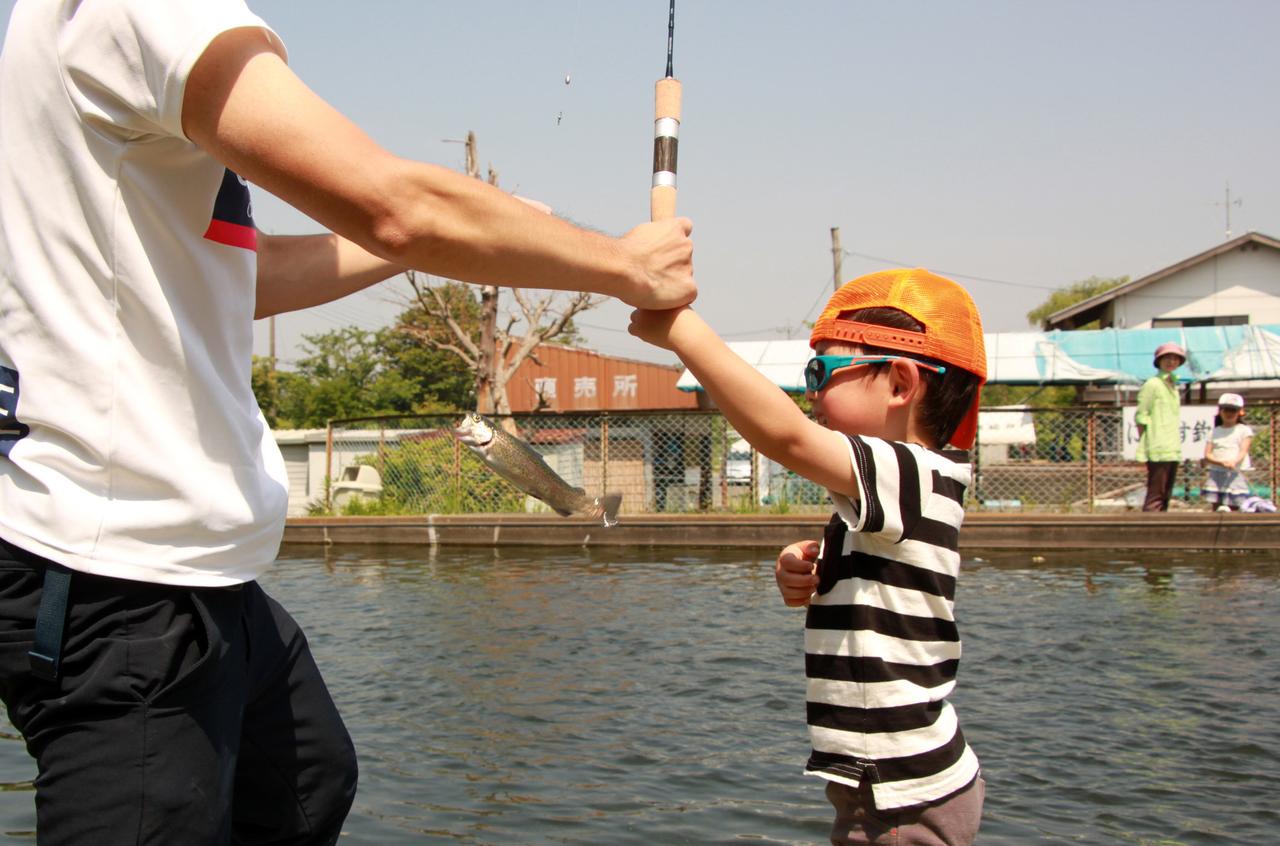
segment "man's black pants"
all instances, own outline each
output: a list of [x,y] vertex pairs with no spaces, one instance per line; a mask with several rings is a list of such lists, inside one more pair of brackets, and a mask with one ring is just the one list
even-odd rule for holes
[[32,675],[28,658],[47,560],[0,541],[0,696],[39,767],[35,782],[38,837],[41,846],[76,844],[333,844],[355,794],[356,765],[353,745],[295,620],[254,582],[231,588],[181,588],[72,573],[60,678],[50,682]]

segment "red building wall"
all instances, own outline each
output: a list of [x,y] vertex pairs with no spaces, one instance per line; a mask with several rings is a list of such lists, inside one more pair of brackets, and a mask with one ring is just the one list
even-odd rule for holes
[[691,409],[698,406],[696,393],[677,390],[675,386],[683,368],[607,356],[592,351],[575,348],[543,345],[535,353],[541,364],[526,359],[507,385],[512,412],[550,411],[563,412],[587,411]]

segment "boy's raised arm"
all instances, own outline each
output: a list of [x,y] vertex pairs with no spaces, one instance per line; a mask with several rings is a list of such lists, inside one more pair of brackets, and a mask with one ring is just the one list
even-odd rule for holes
[[776,462],[828,489],[855,499],[859,496],[844,435],[824,427],[807,417],[784,392],[732,351],[692,308],[685,307],[666,311],[634,310],[629,330],[632,335],[676,353],[693,374],[740,436]]

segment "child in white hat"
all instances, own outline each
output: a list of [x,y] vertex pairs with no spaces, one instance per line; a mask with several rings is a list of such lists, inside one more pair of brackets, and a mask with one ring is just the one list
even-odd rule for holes
[[1205,462],[1209,467],[1208,477],[1203,488],[1203,498],[1218,511],[1239,510],[1241,505],[1250,495],[1250,489],[1243,471],[1250,469],[1249,452],[1253,437],[1253,430],[1242,422],[1244,411],[1244,401],[1240,394],[1224,392],[1219,399],[1215,425],[1205,451]]

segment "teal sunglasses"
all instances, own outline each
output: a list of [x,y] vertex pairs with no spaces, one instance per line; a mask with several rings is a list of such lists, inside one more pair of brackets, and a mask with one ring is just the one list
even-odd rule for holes
[[946,371],[945,366],[928,364],[905,356],[862,356],[818,355],[810,359],[805,366],[804,373],[806,389],[811,392],[817,392],[827,385],[837,370],[852,367],[891,362],[897,360],[911,361],[921,368],[943,375]]

